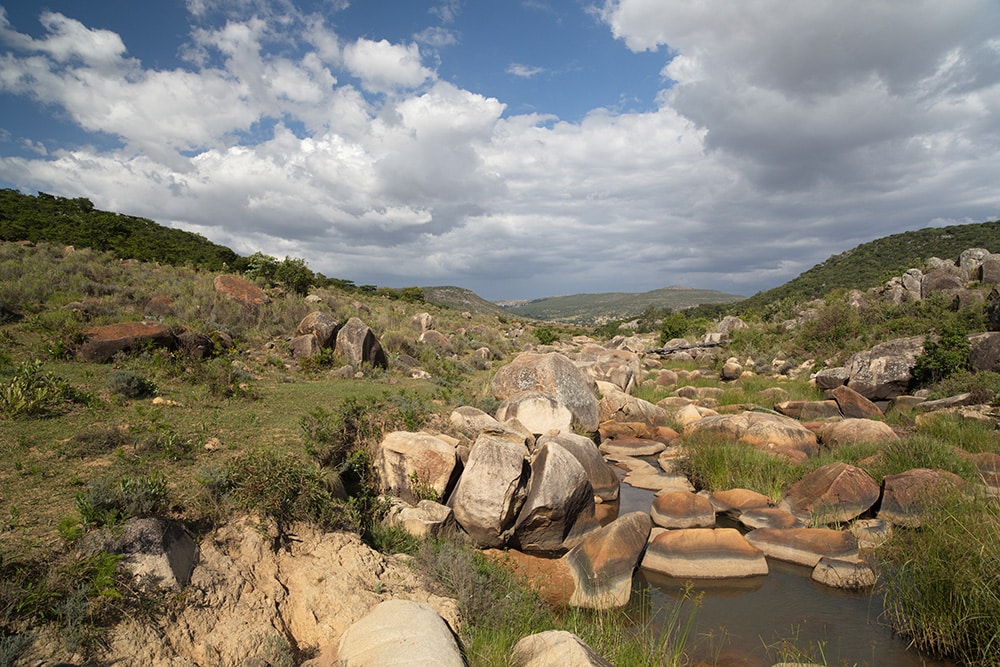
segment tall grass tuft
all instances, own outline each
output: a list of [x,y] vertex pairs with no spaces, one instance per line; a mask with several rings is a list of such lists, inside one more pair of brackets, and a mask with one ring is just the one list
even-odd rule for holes
[[684,440],[686,456],[680,463],[681,470],[689,477],[696,488],[714,491],[736,488],[745,488],[759,492],[777,501],[787,487],[802,475],[799,467],[783,459],[745,444],[725,440],[713,435],[698,435]]
[[894,629],[911,640],[920,650],[954,657],[969,665],[1000,666],[1000,506],[993,500],[984,500],[952,495],[942,499],[919,529],[895,531],[893,538],[879,551],[879,565],[884,583],[885,615]]

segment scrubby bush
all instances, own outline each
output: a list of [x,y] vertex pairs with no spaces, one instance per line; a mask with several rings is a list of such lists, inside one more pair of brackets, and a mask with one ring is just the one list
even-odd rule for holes
[[70,402],[85,403],[92,401],[92,397],[76,390],[65,381],[44,370],[41,360],[23,362],[14,369],[13,377],[0,385],[0,415],[11,417],[26,416],[42,416],[57,411]]
[[85,491],[77,494],[75,501],[83,523],[89,526],[98,526],[115,525],[130,518],[135,518],[158,515],[167,509],[167,485],[163,477],[154,473],[143,477],[124,476],[99,478],[90,483]]
[[971,349],[966,330],[959,323],[951,323],[942,328],[937,338],[930,336],[925,340],[923,352],[916,360],[913,370],[914,379],[920,386],[942,381],[957,373],[970,370],[969,357]]
[[112,395],[127,399],[138,399],[147,398],[155,395],[157,390],[155,384],[134,372],[120,369],[115,371],[108,377],[107,386]]
[[537,342],[542,345],[550,345],[560,338],[557,331],[551,327],[547,326],[538,326],[533,329],[532,333]]

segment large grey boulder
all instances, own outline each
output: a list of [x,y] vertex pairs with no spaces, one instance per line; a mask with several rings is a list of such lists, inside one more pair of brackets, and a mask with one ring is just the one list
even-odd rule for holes
[[900,439],[889,425],[884,422],[867,419],[845,419],[839,422],[833,422],[823,426],[819,431],[819,436],[825,448],[834,449],[843,446],[864,443],[878,443],[894,441]]
[[969,361],[974,370],[995,372],[1000,371],[1000,332],[994,331],[974,335],[969,337],[971,348]]
[[616,470],[605,460],[597,446],[592,440],[578,434],[562,432],[554,435],[545,435],[538,439],[537,443],[539,447],[547,443],[556,443],[565,449],[574,456],[586,472],[595,497],[599,498],[603,501],[613,501],[619,498],[620,483]]
[[592,533],[563,557],[569,567],[575,583],[575,588],[570,600],[571,606],[599,609],[606,609],[624,606],[630,601],[633,571],[638,566],[653,524],[647,512],[634,512],[624,515],[599,530]]
[[882,484],[882,500],[877,518],[890,522],[894,525],[909,527],[919,527],[924,520],[929,509],[943,496],[949,493],[954,493],[961,489],[964,483],[959,476],[951,472],[938,469],[918,468],[894,475],[884,476]]
[[514,527],[511,544],[523,552],[561,552],[578,542],[582,535],[599,527],[595,518],[594,505],[594,494],[585,469],[571,453],[556,442],[546,442],[538,448],[531,463],[531,469],[526,498]]
[[452,631],[442,617],[429,604],[395,599],[385,601],[376,606],[370,613],[347,628],[340,640],[338,652],[339,664],[343,667],[464,667],[465,663]]
[[575,424],[575,417],[570,408],[552,395],[540,392],[533,391],[519,393],[503,401],[497,409],[496,415],[497,421],[504,422],[515,419],[526,427],[535,435],[540,435],[552,432],[572,432]]
[[338,332],[336,336],[335,353],[344,357],[354,368],[366,363],[381,368],[388,368],[388,361],[384,351],[378,339],[372,331],[363,321],[356,317],[352,317]]
[[310,335],[314,336],[319,347],[322,348],[330,347],[335,341],[335,337],[341,326],[340,322],[327,313],[322,311],[314,311],[305,316],[299,323],[296,330],[297,335],[301,336]]
[[880,400],[891,399],[899,395],[906,394],[913,379],[912,370],[918,357],[923,353],[924,335],[891,340],[875,346],[869,350],[852,355],[845,366],[849,376],[848,386],[869,400]]
[[805,521],[811,520],[825,524],[850,521],[867,511],[878,501],[880,494],[879,484],[861,469],[843,462],[835,462],[816,469],[789,487],[784,500],[793,514]]
[[[380,479],[383,492],[397,496],[410,503],[415,503],[422,499],[442,500],[446,498],[457,472],[458,459],[455,446],[433,435],[398,431],[385,435],[379,446],[376,456],[375,467]],[[437,498],[427,498],[433,494]]]
[[477,439],[470,450],[464,471],[449,501],[458,523],[480,548],[496,548],[506,544],[525,497],[526,485],[529,475],[528,450],[523,441],[503,432],[484,432]]
[[545,354],[523,353],[510,363],[500,368],[491,382],[491,390],[495,398],[503,401],[522,393],[533,392],[548,395],[567,408],[573,416],[573,428],[590,433],[597,431],[599,424],[598,420],[597,399],[594,383],[564,355],[555,352]]

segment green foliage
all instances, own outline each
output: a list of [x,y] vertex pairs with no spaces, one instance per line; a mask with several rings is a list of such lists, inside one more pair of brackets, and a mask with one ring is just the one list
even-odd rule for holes
[[35,417],[50,414],[61,409],[69,402],[85,403],[93,400],[89,396],[75,390],[65,381],[45,371],[41,360],[25,361],[16,367],[12,379],[0,385],[0,414],[9,417]]
[[538,326],[533,329],[533,335],[537,342],[542,345],[550,345],[556,341],[559,337],[558,332],[550,326]]
[[688,457],[681,462],[681,471],[687,475],[696,488],[716,491],[734,488],[744,488],[756,491],[778,501],[786,488],[800,476],[800,471],[794,464],[759,449],[712,435],[702,435],[684,439]]
[[689,320],[683,313],[677,312],[670,312],[663,317],[660,327],[659,342],[662,346],[671,339],[684,337],[688,332],[690,324]]
[[157,390],[155,384],[134,372],[120,369],[113,372],[108,378],[107,386],[112,395],[127,399],[138,399],[147,398],[155,395]]
[[158,515],[165,511],[167,506],[167,486],[164,478],[155,472],[147,476],[139,477],[128,476],[99,478],[90,483],[85,491],[76,495],[76,505],[85,526],[112,526],[134,517],[142,517]]
[[179,266],[192,265],[215,271],[239,265],[242,258],[228,248],[212,243],[200,235],[178,229],[161,226],[150,220],[95,209],[90,201],[84,198],[70,199],[39,193],[37,197],[22,194],[12,189],[2,189],[0,193],[0,240],[9,241],[29,240],[36,242],[43,241],[112,252],[118,258],[130,258]]
[[970,366],[969,357],[971,345],[967,337],[967,331],[956,322],[942,328],[936,341],[931,335],[925,340],[923,353],[917,358],[913,371],[914,380],[921,386],[941,381],[958,372],[969,370]]

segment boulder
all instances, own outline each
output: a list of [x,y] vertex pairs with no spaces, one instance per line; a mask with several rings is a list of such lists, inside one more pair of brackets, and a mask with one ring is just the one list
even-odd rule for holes
[[815,376],[815,381],[818,388],[822,390],[828,390],[846,384],[850,379],[850,371],[844,367],[836,367],[820,370]]
[[661,527],[671,529],[694,528],[712,528],[716,522],[716,516],[715,509],[707,498],[688,492],[665,492],[655,497],[651,510],[651,517],[654,524]]
[[551,395],[539,392],[522,392],[503,401],[498,408],[496,414],[496,419],[501,422],[515,419],[526,426],[535,436],[552,432],[570,432],[574,430],[575,418],[570,408]]
[[210,336],[187,329],[176,335],[176,346],[178,351],[194,359],[206,359],[212,356],[215,350],[215,343]]
[[576,635],[566,631],[550,630],[521,638],[513,647],[510,662],[511,667],[564,667],[568,665],[575,667],[613,667]]
[[652,539],[642,562],[643,569],[678,578],[693,579],[710,579],[733,578],[767,575],[768,569],[764,552],[750,544],[739,531],[733,528],[691,528],[664,531]]
[[924,335],[905,338],[895,339],[875,346],[869,350],[855,354],[850,358],[845,366],[849,374],[848,386],[870,400],[887,400],[906,393],[913,379],[912,372],[916,359],[923,353]]
[[846,418],[871,419],[883,419],[885,414],[873,403],[849,386],[841,385],[825,392],[826,397],[835,401],[841,414]]
[[144,318],[158,319],[161,320],[174,315],[173,302],[172,298],[160,296],[155,296],[150,299],[143,308],[143,314]]
[[234,275],[222,274],[215,277],[213,284],[214,289],[217,295],[240,304],[249,309],[254,310],[260,306],[269,303],[270,299],[260,287],[245,279]]
[[934,269],[924,274],[921,283],[921,296],[924,300],[934,293],[944,293],[946,296],[965,287],[964,280],[953,271],[945,269]]
[[336,355],[341,355],[350,365],[357,367],[363,364],[369,364],[376,367],[387,368],[388,362],[384,351],[376,336],[368,326],[357,317],[351,317],[345,325],[338,331],[334,350]]
[[289,344],[289,351],[293,359],[306,359],[314,356],[320,353],[321,347],[315,335],[311,334],[300,335],[293,338]]
[[350,626],[341,637],[338,650],[339,664],[343,667],[390,667],[395,666],[464,667],[465,663],[452,631],[442,617],[430,605],[406,600],[388,600],[379,604],[367,615]]
[[781,560],[815,567],[822,557],[853,560],[857,560],[858,550],[857,539],[848,531],[842,531],[825,528],[795,528],[783,529],[761,528],[747,533],[746,538],[751,544],[759,548],[768,556]]
[[394,503],[387,514],[386,521],[389,525],[399,526],[415,537],[420,538],[430,537],[441,538],[453,533],[457,528],[452,509],[439,503],[425,499],[418,502],[415,507],[399,499],[395,499]]
[[741,511],[738,518],[739,523],[747,530],[754,530],[760,528],[792,528],[803,527],[802,521],[788,510],[776,507],[761,507]]
[[978,280],[985,285],[994,285],[1000,283],[1000,255],[996,254],[991,254],[983,258],[979,273]]
[[615,469],[606,462],[595,443],[586,437],[571,433],[560,433],[552,435],[545,435],[538,439],[537,445],[541,446],[548,442],[556,443],[572,454],[582,466],[586,472],[595,497],[599,498],[603,501],[612,501],[618,499],[619,495],[620,483]]
[[624,606],[629,602],[632,588],[632,576],[645,548],[652,525],[649,515],[645,512],[633,512],[621,516],[611,523],[592,533],[563,557],[570,568],[575,584],[575,588],[570,600],[571,606],[599,609],[605,609]]
[[510,363],[500,368],[491,382],[492,393],[498,400],[505,400],[524,392],[539,392],[552,397],[572,412],[574,429],[589,433],[595,432],[599,425],[595,384],[565,356],[557,353],[538,354],[534,353],[523,353]]
[[898,440],[899,438],[889,425],[883,422],[866,419],[846,419],[839,422],[828,423],[819,429],[819,436],[825,448],[833,449],[842,446],[863,443],[878,443]]
[[909,527],[919,527],[924,519],[924,515],[943,494],[960,490],[964,482],[958,475],[944,470],[921,468],[883,477],[882,486],[882,501],[877,517],[895,525]]
[[833,588],[854,590],[869,588],[875,585],[877,577],[873,569],[867,563],[823,557],[814,568],[811,576],[812,580]]
[[140,322],[127,322],[85,329],[81,332],[84,340],[79,350],[80,357],[86,361],[101,363],[109,362],[118,352],[130,352],[150,347],[173,348],[175,344],[175,337],[168,328],[157,322],[144,321]]
[[432,315],[426,312],[413,315],[410,319],[410,327],[419,333],[422,333],[434,329],[434,321]]
[[175,522],[157,517],[128,519],[116,530],[102,530],[85,536],[76,547],[77,554],[90,555],[101,551],[122,556],[121,566],[135,577],[143,587],[179,591],[189,583],[198,559],[198,546],[182,527]]
[[859,549],[868,550],[876,548],[887,542],[892,537],[892,523],[882,519],[861,519],[851,523],[849,529],[855,536],[858,541]]
[[817,451],[816,435],[796,420],[780,415],[756,412],[744,412],[739,414],[708,417],[687,424],[684,428],[684,437],[688,438],[703,433],[713,434],[731,439],[767,451],[774,451],[778,453],[785,451],[800,452],[810,457]]
[[340,322],[327,313],[322,311],[314,311],[305,316],[299,323],[295,332],[300,336],[313,334],[319,347],[322,348],[331,347],[335,342],[337,333],[341,326]]
[[609,350],[596,345],[584,347],[575,363],[584,373],[595,381],[608,383],[613,385],[619,390],[629,394],[633,393],[641,376],[641,361],[639,355],[632,351],[625,349],[615,349]]
[[677,473],[646,472],[630,472],[623,478],[622,482],[634,488],[650,490],[657,494],[672,492],[681,492],[694,493],[694,488],[690,481],[685,475]]
[[582,535],[598,528],[594,512],[594,494],[586,471],[574,455],[557,443],[549,441],[539,446],[531,463],[531,471],[525,500],[514,526],[511,543],[521,551],[549,553],[561,552],[577,543]]
[[969,359],[971,365],[974,370],[995,372],[1000,371],[1000,330],[969,336],[971,347]]
[[[429,434],[397,431],[386,434],[380,444],[376,455],[375,466],[383,492],[399,497],[411,504],[423,499],[441,500],[446,498],[457,475],[458,460],[455,446]],[[432,494],[437,498],[427,498]]]
[[437,354],[446,356],[455,355],[455,348],[446,335],[434,330],[427,330],[420,334],[417,340],[420,344],[429,346],[434,349]]
[[716,492],[709,495],[709,500],[718,513],[737,513],[752,509],[765,508],[773,505],[769,497],[760,493],[746,489],[730,489]]
[[452,507],[457,521],[480,548],[502,547],[507,541],[524,500],[529,472],[527,460],[529,452],[523,441],[502,433],[484,432],[476,440],[471,449],[463,472],[449,502]]
[[663,408],[642,399],[631,396],[611,385],[599,382],[598,386],[603,396],[598,403],[599,421],[639,422],[651,427],[662,426],[668,426],[672,421],[670,413]]
[[781,402],[775,405],[775,410],[781,414],[800,421],[817,421],[838,418],[842,416],[837,402],[833,400],[815,401],[793,400]]
[[626,437],[603,441],[600,445],[600,450],[603,454],[614,457],[622,457],[620,456],[632,457],[655,456],[666,449],[666,445],[660,441],[637,438]]
[[879,500],[880,490],[878,483],[861,469],[843,462],[835,462],[821,467],[806,475],[787,490],[785,500],[791,512],[805,521],[811,521],[825,524],[849,521],[868,511]]

